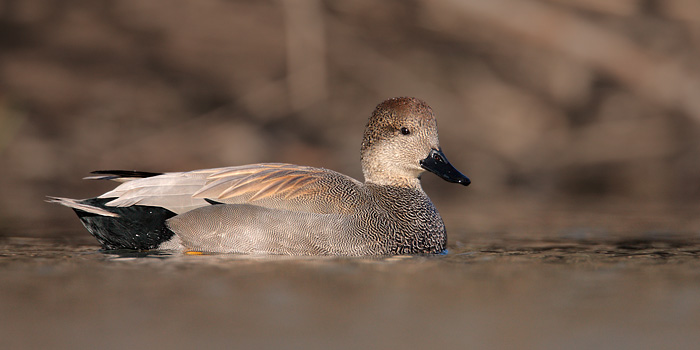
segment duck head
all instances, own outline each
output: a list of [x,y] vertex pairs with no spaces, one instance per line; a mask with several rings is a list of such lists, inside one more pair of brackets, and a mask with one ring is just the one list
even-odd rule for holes
[[400,97],[386,100],[378,105],[372,114],[365,129],[361,151],[362,167],[366,182],[382,185],[407,186],[420,186],[420,175],[426,170],[431,172],[450,182],[457,183],[467,186],[471,183],[469,179],[451,165],[442,151],[439,144],[436,119],[431,108],[424,102],[418,99],[409,97]]

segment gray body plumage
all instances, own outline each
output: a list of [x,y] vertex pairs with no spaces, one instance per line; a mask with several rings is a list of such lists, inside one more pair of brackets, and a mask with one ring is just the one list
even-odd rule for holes
[[360,185],[351,192],[338,193],[338,202],[355,203],[339,211],[327,210],[322,213],[298,210],[294,211],[277,208],[269,208],[248,204],[229,204],[211,205],[176,216],[166,221],[171,230],[177,233],[178,243],[194,251],[261,254],[313,255],[376,255],[422,253],[439,253],[445,249],[446,239],[445,227],[433,204],[423,192],[409,189]]
[[[99,239],[105,248],[158,249],[224,253],[309,255],[381,255],[443,252],[446,244],[445,226],[435,207],[421,187],[419,177],[424,170],[429,170],[449,181],[469,185],[469,180],[450,165],[438,147],[436,123],[432,111],[424,102],[411,98],[399,98],[385,101],[377,107],[366,128],[362,149],[362,163],[366,182],[362,183],[345,175],[326,169],[278,163],[269,163],[161,174],[120,172],[91,178],[116,180],[124,183],[95,199],[81,200],[53,197],[49,200],[75,209],[88,230]],[[121,246],[140,234],[151,237],[148,245]],[[157,215],[163,222],[143,225],[144,215]],[[154,235],[162,235],[162,240],[152,245]]]

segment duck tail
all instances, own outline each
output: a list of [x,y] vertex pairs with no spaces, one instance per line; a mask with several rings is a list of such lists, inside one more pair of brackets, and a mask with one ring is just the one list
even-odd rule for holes
[[82,179],[91,180],[110,180],[118,182],[125,182],[137,179],[151,177],[161,175],[164,173],[160,173],[141,171],[117,170],[98,170],[91,172],[92,176],[85,177]]
[[68,198],[48,196],[46,202],[51,203],[56,203],[64,206],[69,207],[77,211],[81,211],[97,215],[109,217],[119,217],[118,214],[96,206],[85,203],[86,200],[80,200]]
[[173,211],[160,207],[137,205],[123,207],[113,207],[105,205],[116,198],[105,198],[75,199],[56,197],[48,197],[47,202],[59,204],[73,209],[85,227],[98,241],[104,250],[125,249],[145,250],[156,249],[161,244],[173,238],[174,234],[166,225],[166,220],[176,215]]

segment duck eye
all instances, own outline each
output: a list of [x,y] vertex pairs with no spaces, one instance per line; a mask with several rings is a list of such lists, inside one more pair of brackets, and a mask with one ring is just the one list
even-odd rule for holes
[[405,127],[401,127],[401,129],[400,130],[403,135],[407,135],[410,134],[410,130],[409,129]]

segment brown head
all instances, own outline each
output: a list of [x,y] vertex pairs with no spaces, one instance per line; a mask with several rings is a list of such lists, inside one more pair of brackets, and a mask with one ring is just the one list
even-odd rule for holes
[[419,178],[424,169],[435,173],[448,181],[460,183],[466,186],[470,183],[469,179],[451,166],[440,149],[437,128],[437,123],[432,110],[426,103],[418,99],[409,97],[400,97],[386,100],[378,105],[372,114],[365,129],[361,151],[361,159],[365,181],[381,185],[388,185],[420,187]]

